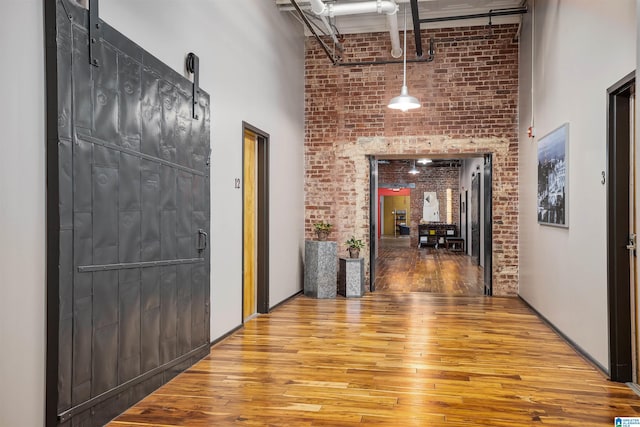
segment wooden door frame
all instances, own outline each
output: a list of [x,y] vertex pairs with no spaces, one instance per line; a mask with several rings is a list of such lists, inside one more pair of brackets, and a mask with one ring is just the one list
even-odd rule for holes
[[[256,313],[264,314],[269,312],[269,187],[269,147],[270,135],[262,130],[243,121],[242,126],[242,168],[244,172],[245,162],[244,136],[247,130],[257,135],[256,148],[257,207],[256,205],[257,225],[256,290]],[[244,201],[245,193],[244,178],[242,184],[242,195],[243,199],[242,220],[244,225],[245,211]],[[242,264],[244,269],[244,242],[245,236],[243,224],[242,241]],[[244,300],[245,281],[243,272],[242,279],[242,295]],[[241,304],[241,320],[244,325],[243,303]]]
[[607,90],[607,165],[608,169],[607,190],[607,258],[609,333],[609,374],[612,381],[631,382],[633,375],[633,363],[632,356],[630,266],[627,246],[629,235],[629,206],[630,202],[629,191],[629,151],[631,138],[629,98],[635,85],[635,72],[631,72]]

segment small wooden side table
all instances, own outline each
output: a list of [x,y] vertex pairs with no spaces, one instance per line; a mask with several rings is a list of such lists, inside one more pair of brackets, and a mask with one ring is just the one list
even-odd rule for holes
[[459,237],[446,237],[445,241],[446,249],[450,250],[453,252],[464,252],[465,250],[465,242],[463,238]]

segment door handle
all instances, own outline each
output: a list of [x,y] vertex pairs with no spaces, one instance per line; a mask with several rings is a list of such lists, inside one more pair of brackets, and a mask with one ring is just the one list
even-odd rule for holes
[[631,234],[629,235],[628,244],[626,245],[626,249],[635,251],[637,249],[636,244],[636,234]]
[[197,249],[198,251],[202,251],[206,249],[207,247],[208,234],[203,229],[199,229],[198,232],[198,236]]

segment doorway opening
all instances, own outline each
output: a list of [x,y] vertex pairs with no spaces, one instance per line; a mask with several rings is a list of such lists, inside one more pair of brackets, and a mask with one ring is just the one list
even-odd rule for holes
[[250,319],[258,314],[268,313],[269,307],[269,135],[255,127],[243,122],[243,270],[242,293],[243,297],[242,312],[242,322]]
[[608,89],[608,138],[607,142],[608,160],[607,215],[608,290],[610,374],[611,380],[621,382],[638,381],[638,356],[637,319],[638,307],[637,303],[636,240],[636,196],[635,179],[636,175],[635,152],[635,73],[634,71]]
[[379,214],[379,222],[381,226],[379,232],[379,237],[392,238],[409,238],[409,226],[408,222],[410,207],[410,188],[380,188],[378,192]]
[[[411,158],[380,158],[370,157],[371,185],[370,191],[371,245],[370,278],[372,291],[428,292],[456,295],[492,295],[491,261],[492,257],[491,220],[492,203],[491,184],[491,155],[469,156],[453,159],[431,154],[429,159]],[[477,234],[470,234],[471,212],[477,212]],[[471,257],[474,246],[478,248],[475,260]],[[474,190],[471,185],[474,178],[477,185]],[[485,275],[485,264],[489,267]],[[473,201],[468,197],[473,194]]]

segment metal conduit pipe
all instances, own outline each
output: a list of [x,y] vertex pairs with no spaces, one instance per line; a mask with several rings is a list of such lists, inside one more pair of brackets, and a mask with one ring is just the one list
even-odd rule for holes
[[331,25],[327,18],[329,16],[328,9],[322,0],[312,0],[311,3],[312,10],[321,20],[325,26],[327,30],[327,34],[329,34],[335,43],[339,48],[342,52],[342,46],[337,38]]
[[343,51],[343,49],[342,45],[338,39],[329,21],[326,16],[320,15],[320,18],[327,30],[337,48],[341,51]]
[[427,18],[419,19],[419,23],[429,23],[471,19],[482,18],[490,18],[500,16],[507,16],[521,14],[525,14],[529,11],[526,6],[524,7],[513,8],[495,9],[491,10],[487,13],[481,13],[465,15],[452,16],[431,18]]
[[418,7],[418,0],[410,0],[411,9],[415,43],[416,55],[419,58],[421,58],[423,54],[421,35],[421,31],[419,14]]
[[394,58],[401,58],[403,51],[401,47],[400,48],[400,43],[398,27],[397,12],[392,14],[387,14],[387,20],[391,41],[392,48],[391,51],[391,56]]
[[[391,55],[395,58],[402,56],[402,49],[400,46],[400,41],[398,29],[397,16],[398,7],[394,0],[378,0],[355,3],[339,4],[326,4],[321,0],[310,0],[312,11],[317,15],[323,17],[330,17],[359,14],[368,13],[385,13],[387,17],[392,46]],[[331,34],[333,34],[333,30],[329,28]]]
[[309,30],[314,36],[324,51],[327,56],[334,65],[336,64],[336,58],[333,56],[324,42],[316,32],[306,16],[302,11],[298,5],[295,0],[290,0],[290,2],[296,10],[300,18],[305,24]]

